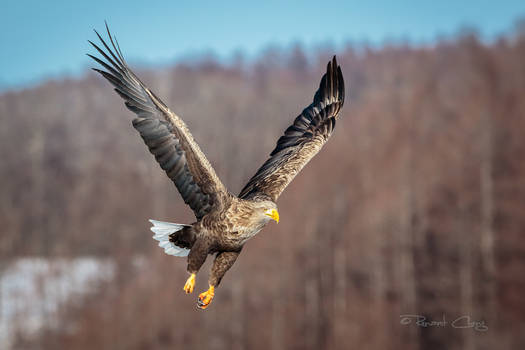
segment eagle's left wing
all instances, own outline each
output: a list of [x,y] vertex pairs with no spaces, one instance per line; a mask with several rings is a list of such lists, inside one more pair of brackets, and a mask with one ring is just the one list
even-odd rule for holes
[[322,78],[319,88],[315,94],[313,102],[297,117],[292,125],[285,130],[284,135],[280,137],[275,148],[271,153],[269,158],[249,181],[238,196],[245,199],[261,194],[270,197],[274,202],[286,187],[315,154],[319,151],[329,138],[334,128],[339,111],[343,105],[345,92],[342,72],[334,56],[333,60],[327,64],[327,72]]

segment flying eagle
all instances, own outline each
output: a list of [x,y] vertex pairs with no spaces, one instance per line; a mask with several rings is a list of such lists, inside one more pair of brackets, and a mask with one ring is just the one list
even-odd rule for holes
[[105,60],[87,54],[106,70],[93,69],[109,81],[124,100],[127,108],[136,114],[132,124],[169,178],[173,181],[185,202],[194,212],[197,221],[189,225],[151,220],[154,237],[167,254],[177,256],[187,256],[187,270],[190,275],[183,288],[186,293],[192,293],[197,273],[209,254],[216,254],[209,279],[209,289],[198,296],[198,307],[205,309],[213,299],[215,291],[225,273],[233,265],[246,242],[255,235],[271,220],[280,221],[276,201],[285,188],[327,141],[334,129],[339,112],[343,105],[345,95],[343,76],[335,56],[328,64],[312,103],[303,110],[278,140],[275,148],[265,162],[237,196],[229,192],[222,183],[181,118],[171,111],[131,70],[124,59],[117,41],[112,36],[106,23],[106,28],[111,48],[95,30],[105,51],[91,41],[89,42]]

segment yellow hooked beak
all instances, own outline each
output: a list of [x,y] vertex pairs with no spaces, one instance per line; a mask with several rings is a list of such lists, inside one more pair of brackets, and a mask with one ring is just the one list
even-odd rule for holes
[[274,220],[278,223],[279,223],[279,214],[277,210],[275,209],[270,209],[265,212],[265,214]]

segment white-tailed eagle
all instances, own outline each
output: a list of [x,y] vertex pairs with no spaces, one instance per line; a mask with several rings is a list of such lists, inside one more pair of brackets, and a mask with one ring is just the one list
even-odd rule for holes
[[125,100],[126,107],[136,114],[132,124],[167,175],[173,182],[184,200],[195,213],[196,221],[191,224],[176,224],[152,220],[154,237],[167,254],[177,256],[187,256],[187,269],[190,275],[184,286],[185,293],[191,293],[194,288],[196,274],[209,254],[216,254],[209,280],[209,289],[198,297],[198,307],[205,309],[214,297],[215,289],[228,269],[233,265],[246,242],[257,233],[271,220],[279,221],[276,200],[289,183],[323,146],[333,132],[339,112],[343,105],[345,92],[342,72],[334,57],[328,64],[312,103],[303,110],[278,140],[268,159],[248,182],[237,197],[229,192],[222,183],[181,118],[172,112],[131,70],[124,59],[119,46],[106,25],[111,48],[95,30],[103,48],[89,41],[103,58],[88,55],[105,69],[95,69],[115,87],[115,91]]

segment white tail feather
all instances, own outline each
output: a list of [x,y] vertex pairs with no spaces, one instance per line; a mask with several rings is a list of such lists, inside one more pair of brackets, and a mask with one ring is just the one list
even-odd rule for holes
[[154,225],[149,229],[154,232],[153,239],[159,241],[159,247],[163,248],[166,254],[176,256],[183,257],[188,255],[190,250],[176,246],[176,245],[169,241],[169,236],[174,233],[190,225],[186,225],[174,223],[164,222],[150,219],[149,221]]

